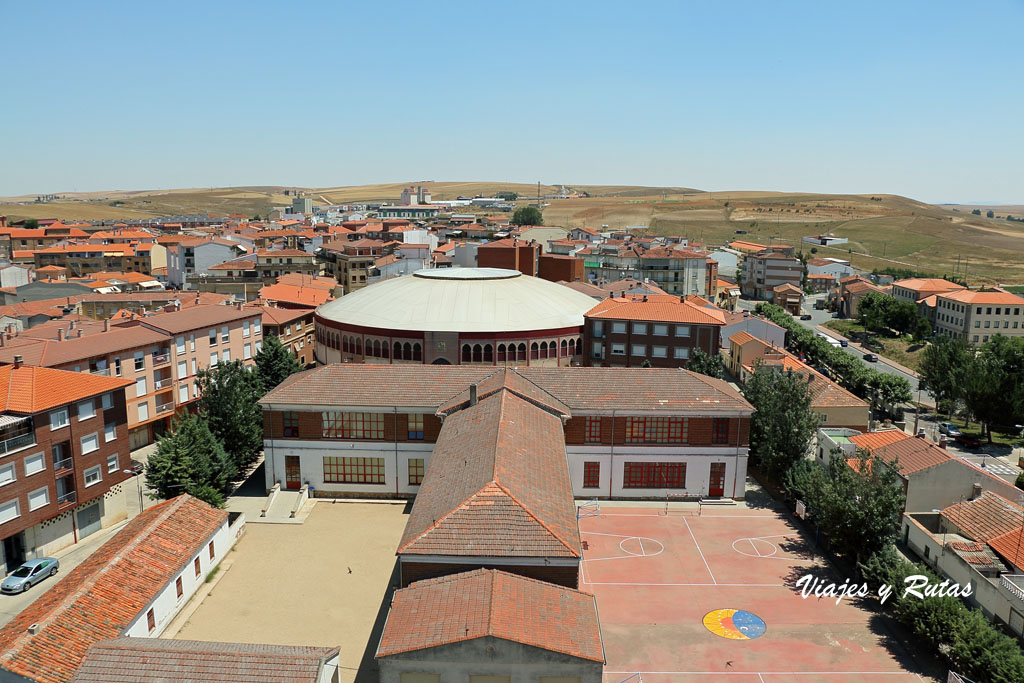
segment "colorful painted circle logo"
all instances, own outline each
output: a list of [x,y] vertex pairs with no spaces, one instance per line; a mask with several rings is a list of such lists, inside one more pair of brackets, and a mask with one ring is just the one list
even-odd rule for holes
[[728,608],[711,611],[704,616],[703,621],[704,626],[711,632],[722,637],[737,640],[745,640],[757,638],[766,632],[766,623],[756,615],[746,611]]

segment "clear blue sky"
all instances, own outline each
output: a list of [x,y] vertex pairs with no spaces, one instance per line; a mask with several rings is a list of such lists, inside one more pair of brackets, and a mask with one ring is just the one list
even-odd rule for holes
[[200,2],[2,2],[3,55],[0,59],[0,195],[43,192],[253,185],[328,186],[420,180],[499,180],[554,183],[675,185],[715,190],[748,189],[899,193],[927,201],[993,201],[1024,203],[1024,1],[979,2],[584,2],[477,2]]

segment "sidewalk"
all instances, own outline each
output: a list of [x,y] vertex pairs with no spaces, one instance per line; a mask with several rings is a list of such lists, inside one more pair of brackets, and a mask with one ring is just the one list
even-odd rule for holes
[[[869,349],[865,349],[862,344],[848,339],[841,334],[822,325],[818,325],[815,329],[835,339],[847,339],[849,346],[859,349],[863,353],[876,353]],[[886,364],[901,372],[919,380],[919,374],[915,371],[904,366],[892,360],[887,357],[875,354],[884,359]]]

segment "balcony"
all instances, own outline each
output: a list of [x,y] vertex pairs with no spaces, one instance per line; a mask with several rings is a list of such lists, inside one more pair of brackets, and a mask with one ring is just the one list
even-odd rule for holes
[[175,404],[173,400],[172,401],[158,405],[156,407],[156,414],[159,414],[167,412],[173,412],[175,408]]
[[58,496],[57,499],[58,508],[65,507],[75,504],[77,500],[77,491],[70,491],[66,493]]
[[1024,603],[1024,575],[1017,575],[1003,574],[1000,577],[1000,586],[1008,592],[1018,600]]
[[0,455],[36,444],[34,426],[31,417],[0,414]]
[[29,433],[10,438],[0,442],[0,454],[2,454],[13,451],[35,444],[35,437],[34,433]]
[[159,352],[153,352],[152,357],[153,366],[156,367],[168,363],[170,360],[170,356],[169,349],[165,349]]
[[89,371],[90,374],[106,376],[110,376],[111,372],[109,367],[104,368],[91,368]]
[[59,473],[66,470],[71,470],[73,467],[73,459],[69,457],[55,462],[54,465],[54,472]]
[[173,384],[174,380],[168,376],[169,377],[157,378],[154,381],[154,386],[155,390],[158,390],[170,388]]

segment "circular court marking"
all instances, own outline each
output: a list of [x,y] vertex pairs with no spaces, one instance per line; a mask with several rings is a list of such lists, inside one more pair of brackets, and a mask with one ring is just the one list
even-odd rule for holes
[[631,556],[643,557],[659,555],[664,551],[664,547],[662,543],[655,539],[647,537],[629,537],[622,539],[619,544],[619,549]]
[[736,539],[732,544],[733,550],[741,554],[752,557],[770,557],[775,555],[779,549],[775,543],[764,538],[752,537]]
[[759,637],[766,632],[766,623],[759,617],[749,612],[730,608],[710,611],[703,617],[703,625],[711,632],[721,637],[736,640],[747,640]]

